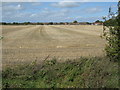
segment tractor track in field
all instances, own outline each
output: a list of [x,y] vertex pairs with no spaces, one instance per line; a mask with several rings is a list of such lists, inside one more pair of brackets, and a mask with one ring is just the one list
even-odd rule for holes
[[[99,35],[100,31],[97,30],[97,26],[96,28],[93,27],[95,26],[85,26],[86,31],[85,32],[81,29],[84,27],[83,26],[65,26],[61,27],[59,24],[59,26],[51,25],[32,25],[34,26],[17,27],[19,26],[14,27],[14,31],[12,26],[7,27],[6,29],[5,25],[3,30],[4,34],[4,37],[2,41],[3,43],[2,42],[3,48],[2,46],[3,54],[3,62],[4,64],[8,64],[12,62],[17,62],[13,64],[15,64],[18,62],[30,62],[36,59],[36,58],[40,61],[44,60],[48,55],[50,55],[49,59],[55,57],[57,57],[63,60],[64,62],[64,60],[69,58],[70,59],[78,58],[81,56],[100,56],[104,55],[103,52],[105,41],[100,38]],[[88,29],[91,28],[93,32],[94,30],[92,29],[95,29],[95,32],[93,33],[90,32],[92,31]],[[100,28],[99,26],[98,28]]]
[[76,32],[78,31],[71,30],[68,28],[64,28],[52,26],[52,28],[54,28],[60,32],[61,33],[66,33],[72,35],[70,36],[75,35],[82,35],[80,34],[84,35],[84,33]]

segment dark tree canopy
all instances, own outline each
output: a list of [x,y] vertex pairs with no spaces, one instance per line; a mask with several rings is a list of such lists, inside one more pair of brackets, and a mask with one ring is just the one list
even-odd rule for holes
[[76,21],[76,20],[72,22],[74,23],[79,23]]
[[96,19],[95,23],[103,23],[103,21],[97,20]]

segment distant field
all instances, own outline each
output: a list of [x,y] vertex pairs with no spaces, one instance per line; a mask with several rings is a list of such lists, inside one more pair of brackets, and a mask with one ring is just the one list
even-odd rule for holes
[[43,61],[47,56],[49,56],[48,59],[50,59],[54,57],[58,58],[58,60],[61,60],[78,58],[81,56],[87,56],[85,57],[92,56],[103,56],[104,54],[103,49],[104,51],[105,44],[105,40],[103,40],[100,36],[102,33],[102,26],[84,25],[51,25],[53,26],[47,25],[30,25],[8,26],[10,25],[6,26],[3,25],[2,28],[3,39],[2,50],[3,48],[2,55],[3,65],[6,65],[14,63],[14,64],[24,62],[29,62],[35,60]]

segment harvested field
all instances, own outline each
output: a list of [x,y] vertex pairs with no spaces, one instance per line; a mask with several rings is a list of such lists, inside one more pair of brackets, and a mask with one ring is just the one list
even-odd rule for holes
[[58,58],[58,60],[61,60],[78,58],[81,56],[87,56],[85,57],[94,56],[103,56],[104,54],[103,49],[104,51],[105,44],[105,40],[103,40],[100,36],[102,32],[102,26],[83,25],[18,25],[15,26],[1,26],[3,27],[2,31],[3,35],[2,48],[2,55],[3,64],[6,65],[14,63],[14,64],[23,62],[26,63],[35,60],[43,61],[47,56],[49,56],[48,59],[50,59],[54,57]]

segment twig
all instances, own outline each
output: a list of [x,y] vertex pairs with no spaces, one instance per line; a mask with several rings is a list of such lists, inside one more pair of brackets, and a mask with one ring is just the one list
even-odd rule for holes
[[44,61],[45,61],[49,58],[50,54],[43,60]]

